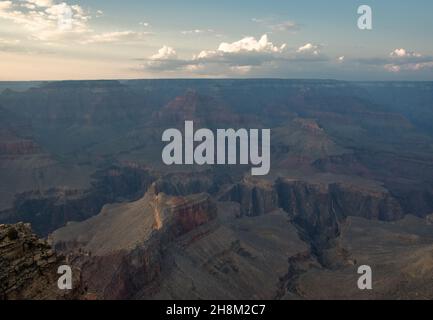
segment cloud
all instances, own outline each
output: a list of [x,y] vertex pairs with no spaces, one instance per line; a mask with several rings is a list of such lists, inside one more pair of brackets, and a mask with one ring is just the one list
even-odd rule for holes
[[287,32],[289,31],[291,32],[298,31],[300,27],[299,26],[299,25],[292,21],[283,21],[285,22],[278,23],[274,25],[271,25],[270,28],[275,31]]
[[144,27],[149,27],[152,25],[150,23],[146,22],[139,22],[139,26],[140,25]]
[[14,39],[8,39],[0,38],[0,45],[15,45],[20,43],[20,40]]
[[0,11],[3,11],[12,7],[12,2],[10,1],[0,1]]
[[401,71],[401,67],[396,65],[389,64],[385,64],[387,65],[384,65],[384,69],[389,72],[397,73]]
[[319,55],[320,51],[319,52],[319,47],[320,46],[316,45],[310,43],[308,43],[302,46],[297,49],[297,53],[310,53],[315,55]]
[[0,38],[0,51],[4,52],[13,51],[21,51],[16,47],[20,44],[20,40],[14,39],[10,39]]
[[252,18],[251,21],[257,23],[264,23],[266,20],[267,19],[259,18]]
[[252,66],[251,66],[245,65],[247,66],[233,66],[229,69],[235,73],[240,74],[246,74],[250,72],[252,68]]
[[185,67],[186,64],[180,59],[178,57],[176,50],[169,46],[165,45],[159,49],[157,53],[156,53],[146,60],[143,66],[147,69],[157,71],[169,70],[173,71],[178,69],[181,67]]
[[53,1],[51,0],[27,0],[28,3],[33,4],[39,7],[49,7],[53,5]]
[[417,71],[433,67],[433,57],[429,56],[424,56],[421,54],[414,51],[410,51],[403,48],[398,48],[400,49],[396,49],[389,54],[390,58],[384,65],[384,69],[389,72],[396,73],[403,71]]
[[390,52],[387,56],[383,57],[378,57],[359,59],[352,61],[357,63],[362,66],[365,66],[371,68],[375,68],[384,70],[390,73],[412,72],[419,71],[425,69],[433,69],[433,56],[424,55],[415,51],[408,50],[404,48],[397,48]]
[[258,41],[253,37],[246,37],[238,41],[230,43],[226,43],[224,42],[219,45],[218,51],[226,53],[233,53],[245,51],[246,52],[256,51],[257,52],[279,52],[283,51],[286,46],[286,44],[281,45],[280,47],[274,46],[272,42],[268,41],[267,35],[265,33]]
[[212,76],[249,75],[253,73],[267,68],[274,69],[284,68],[308,62],[308,65],[312,66],[311,62],[322,62],[328,59],[318,52],[314,54],[318,50],[319,46],[314,46],[314,50],[311,51],[306,49],[300,53],[295,50],[289,50],[285,43],[277,45],[271,42],[265,33],[260,38],[250,37],[245,37],[237,41],[231,42],[223,42],[218,45],[217,49],[211,50],[203,50],[189,59],[180,58],[172,47],[164,46],[155,54],[144,60],[142,67],[148,71],[165,73],[182,72],[189,74],[211,75]]
[[251,21],[264,26],[265,27],[275,32],[294,32],[299,31],[300,27],[300,25],[295,22],[290,20],[282,21],[278,21],[273,17],[269,17],[267,18],[252,18]]
[[397,58],[418,57],[421,57],[421,54],[411,51],[407,51],[406,49],[402,48],[398,49],[396,49],[390,53],[390,57]]
[[138,32],[127,30],[129,31],[119,31],[102,33],[98,34],[94,34],[90,36],[82,41],[83,44],[87,44],[108,43],[124,42],[133,41],[138,41],[144,39],[145,36],[149,34],[144,32]]
[[191,35],[195,34],[196,35],[201,34],[212,33],[216,32],[212,29],[195,29],[191,30],[185,30],[181,31],[181,34],[186,35]]
[[24,7],[18,4],[14,4],[10,1],[0,1],[0,18],[11,21],[13,23],[22,27],[23,29],[31,38],[44,41],[51,41],[65,35],[75,35],[90,32],[87,22],[90,18],[80,6],[76,5],[70,5],[65,2],[59,4],[55,4],[51,1],[45,0],[25,0],[22,4]]
[[157,51],[159,52],[155,54],[150,57],[151,60],[162,60],[175,59],[177,58],[177,54],[175,50],[172,47],[164,45],[164,46]]
[[[51,44],[68,44],[72,42],[79,44],[97,44],[138,41],[142,40],[147,33],[128,30],[122,31],[114,31],[98,33],[93,30],[89,24],[92,17],[89,12],[83,9],[81,6],[65,2],[57,3],[52,0],[21,0],[20,4],[15,4],[10,1],[0,1],[0,18],[10,21],[22,28],[26,38]],[[100,10],[96,10],[96,17],[100,17],[104,13]]]

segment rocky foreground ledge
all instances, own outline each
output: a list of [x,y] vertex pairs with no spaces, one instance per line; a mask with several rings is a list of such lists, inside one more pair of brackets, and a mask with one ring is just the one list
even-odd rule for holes
[[[39,239],[32,231],[30,224],[19,223],[12,225],[0,225],[0,300],[27,299],[76,299],[82,294],[80,285],[75,285],[76,289],[69,291],[63,291],[58,289],[57,283],[58,279],[61,275],[57,274],[58,267],[65,264],[65,258],[56,254],[45,240]],[[79,284],[79,274],[74,272],[76,275],[73,280],[74,284]]]

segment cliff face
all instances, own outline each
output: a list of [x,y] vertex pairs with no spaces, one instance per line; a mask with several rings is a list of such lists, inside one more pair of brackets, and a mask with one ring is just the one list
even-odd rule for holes
[[345,220],[347,216],[357,216],[369,219],[375,219],[385,221],[394,221],[400,219],[405,215],[397,200],[385,191],[379,191],[357,187],[345,184],[315,184],[287,179],[279,179],[273,183],[264,181],[256,181],[252,179],[245,179],[241,182],[234,185],[221,195],[220,201],[233,201],[239,203],[241,215],[248,216],[259,216],[281,208],[288,213],[294,224],[299,228],[302,238],[310,244],[312,252],[322,264],[328,267],[335,267],[342,263],[344,264],[347,257],[345,250],[340,246],[339,239],[341,231],[341,225]]
[[179,236],[185,234],[217,217],[217,210],[214,203],[207,194],[199,194],[188,198],[176,199],[173,204],[168,210],[170,211],[169,215],[174,217],[170,227],[175,236]]
[[301,235],[311,246],[312,253],[318,258],[322,265],[329,267],[334,267],[345,262],[345,255],[344,250],[340,247],[339,238],[341,230],[341,224],[345,218],[344,214],[337,208],[327,185],[316,185],[308,184],[303,182],[287,180],[277,180],[276,185],[280,206],[289,214],[292,220],[300,229]]
[[67,264],[64,257],[57,255],[45,241],[39,239],[32,232],[30,225],[20,223],[15,225],[0,225],[0,299],[10,300],[15,299],[75,299],[80,297],[82,293],[79,274],[77,270],[73,270],[73,290],[69,291],[58,290],[57,281],[60,276],[57,273],[58,266]]
[[259,216],[272,211],[278,208],[278,196],[273,184],[268,182],[250,179],[247,179],[240,183],[235,184],[220,196],[220,201],[232,201],[240,204],[241,214],[243,216]]
[[393,221],[401,219],[404,217],[404,212],[398,201],[387,192],[379,191],[370,191],[350,186],[339,184],[332,184],[328,187],[332,195],[341,212],[346,216],[356,216],[371,219],[375,219],[383,221]]
[[228,173],[220,174],[207,170],[209,171],[183,173],[167,174],[155,181],[155,189],[157,193],[161,192],[173,196],[183,196],[191,194],[204,193],[214,194],[220,190],[221,186],[232,183],[232,178]]
[[0,213],[0,221],[4,223],[15,223],[21,221],[25,221],[31,223],[34,230],[38,235],[45,236],[56,229],[63,226],[70,221],[82,221],[96,215],[100,211],[104,204],[127,199],[131,200],[141,197],[155,179],[152,173],[148,169],[130,165],[114,166],[97,172],[94,176],[95,180],[91,188],[86,190],[81,190],[65,188],[55,188],[43,191],[37,191],[21,193],[15,197],[13,208]]
[[[105,207],[99,215],[81,223],[72,224],[55,232],[52,236],[57,250],[68,252],[72,260],[83,269],[83,281],[91,293],[95,294],[98,298],[111,299],[122,299],[131,298],[145,287],[150,291],[154,283],[158,282],[165,247],[177,238],[213,220],[218,213],[215,204],[207,194],[197,194],[186,197],[173,197],[154,192],[156,187],[152,186],[144,197],[135,202]],[[113,265],[117,268],[106,268]]]

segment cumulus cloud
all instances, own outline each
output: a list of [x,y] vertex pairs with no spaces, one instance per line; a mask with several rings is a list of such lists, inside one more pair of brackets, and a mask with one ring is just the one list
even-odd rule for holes
[[384,69],[389,72],[396,73],[403,71],[416,71],[424,69],[433,67],[433,57],[429,56],[424,56],[421,54],[414,51],[410,51],[403,48],[398,48],[393,51],[389,54],[390,58],[384,65]]
[[226,53],[233,53],[245,51],[248,52],[254,51],[259,52],[281,52],[286,46],[286,44],[282,44],[280,47],[274,46],[272,42],[269,41],[267,36],[265,33],[258,41],[253,37],[246,37],[240,40],[235,42],[229,43],[224,42],[219,45],[218,51]]
[[298,48],[297,51],[299,53],[311,53],[315,55],[319,55],[320,51],[319,52],[319,47],[320,46],[316,45],[310,43],[308,43]]
[[394,58],[399,58],[416,57],[421,57],[421,54],[411,51],[407,51],[406,49],[402,48],[398,49],[396,49],[390,53],[390,56]]
[[284,65],[307,62],[322,61],[326,60],[325,56],[313,53],[319,49],[317,45],[311,54],[308,49],[304,52],[300,53],[295,50],[289,50],[286,44],[275,44],[269,40],[268,36],[265,34],[259,38],[251,37],[245,37],[237,41],[220,43],[216,49],[210,50],[203,50],[189,59],[183,59],[178,57],[175,50],[171,47],[165,46],[160,49],[157,53],[146,59],[142,66],[148,71],[163,72],[184,71],[188,73],[211,75],[215,76],[248,75],[261,69],[266,68],[273,68],[277,69]]
[[372,58],[360,59],[356,60],[360,65],[367,66],[371,68],[379,68],[386,71],[391,73],[410,72],[433,68],[433,56],[424,55],[415,51],[408,50],[403,48],[397,48],[384,57],[376,57]]
[[174,71],[178,69],[187,65],[183,60],[179,59],[176,50],[169,46],[165,45],[159,49],[157,53],[156,53],[146,60],[143,66],[149,70],[160,71],[167,70]]
[[155,54],[150,57],[151,60],[162,60],[175,59],[177,58],[177,54],[175,50],[172,47],[164,45],[164,46],[157,51],[159,52]]

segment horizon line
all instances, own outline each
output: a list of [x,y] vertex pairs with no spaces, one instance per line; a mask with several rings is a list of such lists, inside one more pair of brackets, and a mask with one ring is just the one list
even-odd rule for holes
[[41,83],[58,82],[83,82],[87,81],[91,82],[104,81],[225,81],[230,80],[228,81],[263,80],[294,81],[324,81],[343,82],[360,83],[365,82],[376,83],[380,82],[399,83],[421,82],[426,83],[433,82],[433,78],[432,80],[349,80],[330,78],[291,78],[269,77],[262,77],[240,78],[229,78],[231,77],[223,78],[185,78],[179,77],[181,78],[103,78],[81,79],[64,79],[42,80],[0,80],[0,83],[14,83],[37,82]]

